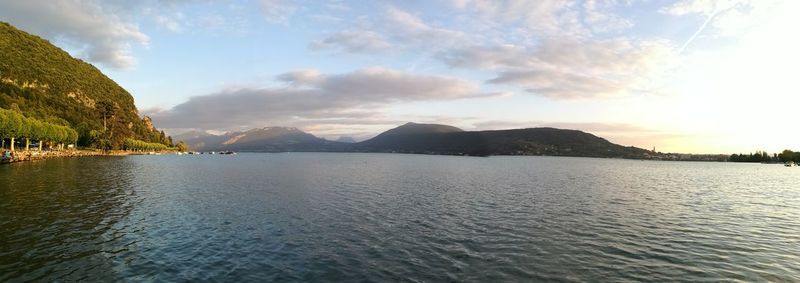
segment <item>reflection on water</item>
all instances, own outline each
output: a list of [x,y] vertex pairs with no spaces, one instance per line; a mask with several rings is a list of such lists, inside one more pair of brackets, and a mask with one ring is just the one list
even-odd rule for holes
[[90,161],[75,158],[16,164],[0,168],[0,176],[3,186],[0,190],[0,267],[0,281],[15,278],[29,280],[49,280],[61,278],[78,280],[90,278],[100,280],[116,279],[120,278],[114,271],[113,254],[124,247],[117,240],[128,231],[119,222],[128,216],[136,201],[130,182],[135,175],[131,171],[131,162],[122,158],[95,158]]
[[797,186],[800,170],[780,166],[714,163],[686,163],[546,157],[502,157],[480,158],[413,155],[292,153],[288,154],[242,154],[234,156],[146,156],[60,159],[0,166],[0,281],[146,280],[303,281],[338,280],[395,281],[437,281],[624,280],[660,281],[691,280],[800,281],[800,190]]

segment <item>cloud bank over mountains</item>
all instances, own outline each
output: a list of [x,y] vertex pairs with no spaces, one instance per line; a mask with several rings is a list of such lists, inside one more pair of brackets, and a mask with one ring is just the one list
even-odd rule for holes
[[412,74],[396,70],[375,67],[357,70],[349,73],[328,75],[316,70],[301,70],[278,75],[275,80],[285,83],[285,87],[259,88],[240,88],[224,90],[218,93],[192,97],[186,102],[167,110],[153,111],[149,113],[162,127],[173,128],[196,128],[197,124],[209,129],[234,129],[239,126],[248,125],[252,127],[269,124],[278,125],[298,125],[335,123],[340,124],[344,122],[370,124],[369,120],[381,117],[379,110],[385,106],[397,103],[424,101],[447,101],[501,95],[501,93],[483,93],[476,84],[461,79],[437,75],[424,75]]

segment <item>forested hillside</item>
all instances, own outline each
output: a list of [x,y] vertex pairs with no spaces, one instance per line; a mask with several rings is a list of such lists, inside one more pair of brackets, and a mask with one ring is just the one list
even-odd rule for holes
[[[168,145],[172,143],[170,138],[153,128],[148,117],[140,118],[132,97],[128,92],[102,73],[92,65],[72,57],[46,40],[17,29],[9,24],[0,22],[0,107],[22,114],[26,117],[57,125],[68,126],[78,132],[78,145],[107,148],[123,148],[128,138]],[[3,139],[12,137],[3,135]]]

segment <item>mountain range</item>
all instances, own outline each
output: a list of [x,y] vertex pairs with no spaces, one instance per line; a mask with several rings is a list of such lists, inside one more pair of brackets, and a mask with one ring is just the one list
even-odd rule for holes
[[449,125],[408,123],[384,132],[370,139],[358,143],[333,141],[320,138],[295,128],[283,127],[268,127],[218,135],[195,131],[174,136],[175,141],[181,140],[187,143],[192,151],[216,151],[291,152],[309,151],[320,152],[385,152],[480,156],[497,155],[530,155],[638,158],[646,158],[651,152],[643,149],[618,145],[591,134],[580,131],[551,128],[534,128],[484,131],[466,131]]

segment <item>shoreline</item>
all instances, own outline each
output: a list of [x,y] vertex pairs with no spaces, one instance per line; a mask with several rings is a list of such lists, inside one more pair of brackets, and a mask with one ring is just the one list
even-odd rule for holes
[[[83,149],[79,150],[72,149],[74,150],[50,151],[39,151],[35,150],[25,151],[12,151],[14,158],[10,160],[5,157],[0,157],[0,164],[7,164],[48,159],[57,158],[75,157],[96,156],[116,156],[139,155],[147,155],[149,152],[140,152],[120,150],[112,150],[108,151]],[[10,150],[7,149],[3,149],[2,153]],[[165,152],[157,152],[161,154]]]

